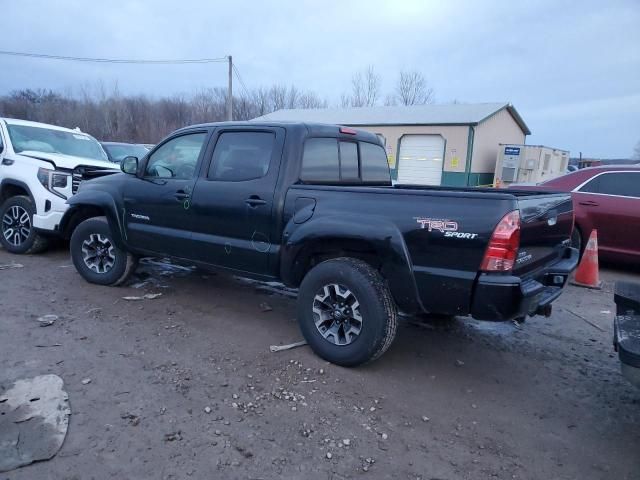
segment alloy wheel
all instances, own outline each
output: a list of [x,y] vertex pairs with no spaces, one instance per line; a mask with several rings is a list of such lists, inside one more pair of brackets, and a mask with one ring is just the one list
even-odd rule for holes
[[26,242],[31,232],[31,219],[29,213],[22,206],[14,205],[7,210],[2,219],[2,232],[6,241],[16,247],[21,245]]
[[326,340],[335,345],[342,346],[348,345],[354,342],[360,334],[363,326],[363,319],[360,312],[360,304],[353,292],[344,286],[337,284],[328,284],[318,290],[314,298],[312,307],[314,316],[314,322],[318,331]]
[[91,270],[97,273],[102,274],[107,273],[114,266],[116,259],[114,247],[109,238],[100,234],[95,233],[88,236],[90,237],[82,242],[82,249],[83,259],[86,266]]

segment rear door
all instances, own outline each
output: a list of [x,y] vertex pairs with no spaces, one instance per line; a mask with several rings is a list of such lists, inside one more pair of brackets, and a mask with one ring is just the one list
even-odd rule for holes
[[571,194],[531,194],[531,195],[518,195],[518,206],[520,211],[521,225],[521,232],[520,247],[514,271],[521,274],[547,264],[555,259],[560,258],[570,240],[573,226],[573,211]]
[[270,255],[278,253],[277,226],[272,217],[274,193],[278,177],[286,130],[276,127],[231,127],[219,129],[214,136],[215,146],[211,160],[203,165],[205,169],[195,187],[191,200],[191,211],[193,215],[193,230],[194,254],[198,260],[220,266],[270,276]]
[[[582,186],[574,193],[576,201],[580,206],[594,228],[598,230],[598,244],[601,249],[619,253],[630,253],[639,251],[638,242],[640,235],[640,171],[614,171],[600,174]],[[586,237],[591,232],[583,232]]]

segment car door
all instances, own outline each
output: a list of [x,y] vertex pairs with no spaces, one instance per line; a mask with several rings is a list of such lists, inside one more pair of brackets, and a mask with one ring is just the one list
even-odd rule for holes
[[191,246],[190,216],[191,196],[209,133],[206,129],[181,133],[166,140],[150,153],[142,166],[140,176],[130,176],[124,190],[125,226],[128,244],[139,250],[180,257],[189,257]]
[[[577,202],[592,226],[598,230],[598,243],[600,249],[617,253],[638,253],[637,239],[640,238],[640,171],[613,171],[603,173],[595,177],[578,189],[575,193]],[[591,232],[582,232],[586,237]]]
[[281,161],[285,132],[283,128],[253,127],[220,128],[214,135],[215,146],[210,163],[205,163],[203,172],[195,187],[192,198],[194,252],[198,260],[223,267],[269,276],[273,273],[269,260],[277,251],[279,243],[277,239],[278,227],[273,219],[274,195]]

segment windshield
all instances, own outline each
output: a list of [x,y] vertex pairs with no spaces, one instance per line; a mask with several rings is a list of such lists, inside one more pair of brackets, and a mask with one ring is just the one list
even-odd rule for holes
[[119,163],[123,159],[128,156],[133,156],[139,159],[143,158],[148,153],[148,149],[142,145],[134,144],[102,144],[102,145],[109,155],[111,161]]
[[34,151],[46,153],[56,153],[97,160],[108,160],[99,143],[94,139],[88,135],[79,132],[75,133],[39,127],[7,124],[7,127],[14,151],[18,153],[25,151]]

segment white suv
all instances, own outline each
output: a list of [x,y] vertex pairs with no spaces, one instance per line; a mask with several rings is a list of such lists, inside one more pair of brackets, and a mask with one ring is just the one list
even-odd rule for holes
[[76,192],[81,181],[91,177],[116,171],[99,143],[93,137],[80,131],[34,122],[5,118],[0,119],[0,242],[5,249],[13,253],[34,253],[44,250],[47,245],[47,237],[58,233],[60,221],[68,207],[66,200]]

